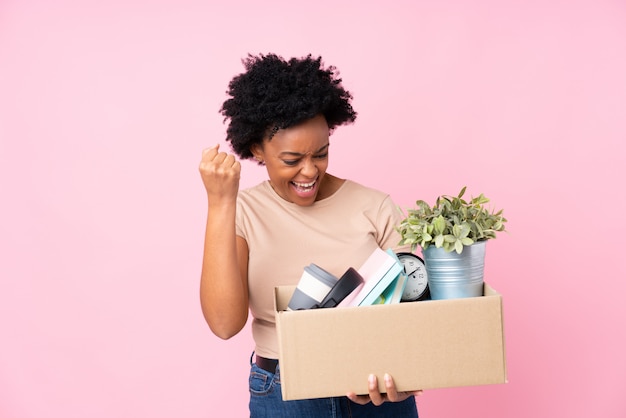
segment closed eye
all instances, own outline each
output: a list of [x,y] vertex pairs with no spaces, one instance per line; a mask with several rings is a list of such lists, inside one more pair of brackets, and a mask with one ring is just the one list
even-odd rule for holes
[[[298,165],[301,161],[303,159],[298,159],[294,160],[283,160],[284,163],[289,166],[294,166]],[[328,157],[328,153],[327,152],[322,154],[314,155],[313,158],[317,160],[324,160]]]

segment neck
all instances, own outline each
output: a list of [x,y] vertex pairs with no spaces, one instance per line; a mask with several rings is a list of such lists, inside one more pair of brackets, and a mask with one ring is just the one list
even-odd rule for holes
[[316,197],[316,201],[322,200],[331,196],[338,190],[345,181],[345,179],[341,179],[330,174],[326,173],[322,181],[320,188]]

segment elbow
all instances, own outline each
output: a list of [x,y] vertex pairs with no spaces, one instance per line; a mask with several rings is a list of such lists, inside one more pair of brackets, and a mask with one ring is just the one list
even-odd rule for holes
[[223,340],[227,340],[235,336],[242,330],[245,325],[247,320],[247,316],[237,320],[223,320],[224,318],[217,319],[211,320],[205,317],[207,323],[210,329],[214,335]]
[[213,334],[223,340],[227,340],[238,334],[244,327],[248,319],[248,309],[247,300],[240,303],[216,303],[201,297],[201,307],[204,318]]
[[239,331],[229,330],[220,329],[216,329],[211,327],[211,331],[212,331],[214,335],[223,340],[228,340],[238,334]]

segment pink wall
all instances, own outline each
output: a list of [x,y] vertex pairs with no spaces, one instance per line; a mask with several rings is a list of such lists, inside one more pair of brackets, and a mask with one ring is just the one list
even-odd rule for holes
[[[355,126],[340,128],[334,136],[330,171],[390,192],[402,207],[468,186],[469,193],[484,193],[509,216],[508,232],[488,245],[487,280],[504,295],[509,384],[428,391],[418,400],[422,417],[626,417],[626,368],[624,336],[626,272],[620,250],[626,235],[626,195],[622,189],[626,162],[626,3],[617,0],[541,1],[352,1],[320,0],[305,7],[291,1],[224,0],[219,6],[207,1],[85,1],[3,0],[0,4],[0,410],[2,418],[81,417],[169,417],[247,416],[247,363],[252,344],[248,330],[226,343],[211,335],[201,316],[197,294],[206,204],[197,168],[202,148],[223,140],[225,129],[218,112],[229,78],[242,70],[239,60],[249,52],[275,52],[285,55],[319,54],[340,69],[360,116]],[[244,187],[264,179],[263,172],[248,162],[244,167]]]

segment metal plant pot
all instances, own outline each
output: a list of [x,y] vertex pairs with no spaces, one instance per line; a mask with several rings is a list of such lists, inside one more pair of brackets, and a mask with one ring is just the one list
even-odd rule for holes
[[429,286],[432,299],[448,299],[483,296],[483,278],[486,241],[480,241],[464,248],[461,254],[454,252],[447,252],[442,248],[437,248],[433,245],[422,251],[428,278]]

